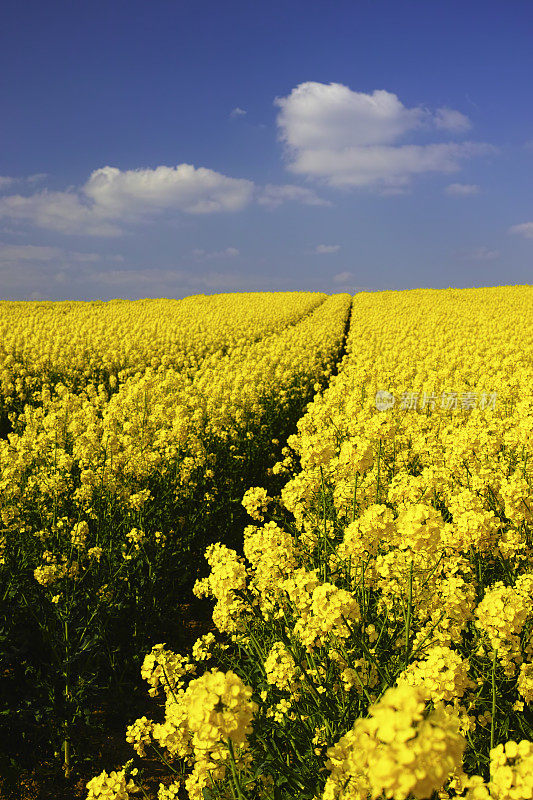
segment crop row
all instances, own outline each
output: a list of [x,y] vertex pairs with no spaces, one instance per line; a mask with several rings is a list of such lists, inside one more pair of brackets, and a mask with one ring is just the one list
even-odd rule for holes
[[289,295],[286,306],[274,297],[275,314],[263,297],[267,312],[253,329],[248,297],[236,296],[229,326],[240,334],[231,339],[231,348],[205,349],[194,370],[145,361],[143,369],[122,377],[113,391],[89,381],[80,389],[62,382],[44,385],[18,416],[12,416],[13,431],[0,441],[0,663],[3,668],[3,721],[27,739],[31,726],[40,723],[53,746],[62,748],[67,774],[76,755],[75,724],[89,720],[90,708],[106,688],[119,704],[140,665],[143,651],[153,643],[154,631],[169,630],[178,641],[181,633],[177,607],[186,600],[202,565],[199,558],[206,545],[222,535],[228,543],[234,540],[244,513],[240,501],[250,475],[262,480],[280,453],[281,446],[316,389],[326,385],[342,348],[351,301],[350,295],[306,296],[300,300]]
[[[88,785],[88,798],[116,799],[142,792],[145,797],[223,800],[349,800],[465,797],[469,800],[515,800],[533,797],[533,370],[533,288],[503,287],[495,289],[362,293],[354,298],[346,353],[339,372],[309,406],[274,472],[286,479],[280,500],[269,496],[266,486],[251,486],[242,498],[250,518],[240,547],[233,549],[220,542],[205,550],[211,574],[195,583],[195,595],[211,597],[216,633],[199,638],[189,655],[179,655],[160,642],[146,656],[141,670],[154,698],[154,719],[139,717],[125,732],[136,756],[120,770],[95,777]],[[163,751],[169,777],[157,787],[142,768],[144,756]]]
[[126,378],[147,368],[171,367],[178,371],[194,371],[206,356],[239,348],[297,322],[327,298],[322,293],[252,293],[190,296],[182,300],[117,300],[109,302],[0,302],[0,406],[4,414],[20,411],[24,402],[39,402],[41,389],[60,383],[76,392],[88,383],[102,384],[108,392],[113,392]]

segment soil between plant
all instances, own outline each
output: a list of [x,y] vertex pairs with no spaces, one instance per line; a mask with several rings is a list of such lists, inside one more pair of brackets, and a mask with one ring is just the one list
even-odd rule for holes
[[[157,757],[140,759],[125,738],[127,726],[143,715],[156,721],[162,721],[164,710],[163,698],[149,698],[148,685],[139,678],[139,684],[128,708],[117,710],[111,699],[104,699],[99,707],[92,711],[93,724],[89,725],[80,725],[76,731],[83,748],[82,758],[74,763],[71,778],[65,779],[59,759],[54,759],[43,752],[41,760],[33,766],[14,770],[9,777],[0,768],[0,800],[85,800],[87,795],[86,783],[105,770],[108,774],[114,770],[119,770],[127,761],[134,759],[143,770],[143,787],[155,798],[160,783],[170,783],[169,770]],[[216,629],[209,614],[200,612],[197,604],[185,604],[176,609],[182,624],[180,653],[186,654],[199,636]],[[15,762],[21,764],[28,759],[28,752],[13,753]],[[41,754],[37,745],[32,751],[33,760]],[[172,644],[167,640],[167,647],[172,648]],[[38,730],[33,732],[38,741]],[[4,743],[0,742],[0,752]]]

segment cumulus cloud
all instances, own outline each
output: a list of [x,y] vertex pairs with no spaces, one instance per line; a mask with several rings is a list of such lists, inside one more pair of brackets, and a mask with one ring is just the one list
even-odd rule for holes
[[315,249],[314,252],[318,254],[331,254],[338,253],[342,247],[338,244],[332,245],[318,244]]
[[197,168],[188,164],[181,164],[176,167],[159,166],[154,169],[122,170],[108,166],[94,171],[84,185],[77,190],[58,192],[41,191],[29,196],[13,195],[0,198],[0,216],[21,222],[29,222],[40,227],[64,233],[103,236],[116,236],[122,232],[121,224],[141,221],[153,215],[167,211],[176,211],[191,214],[201,214],[238,211],[252,200],[254,186],[251,181],[231,178],[207,168]]
[[533,238],[533,222],[527,222],[525,223],[518,224],[509,228],[509,233],[514,234],[520,235],[526,238]]
[[407,108],[395,94],[380,89],[370,94],[352,91],[349,87],[337,83],[325,84],[314,82],[300,83],[287,97],[276,98],[275,103],[279,109],[277,120],[281,140],[285,143],[289,169],[294,173],[323,180],[334,187],[392,186],[397,188],[405,186],[413,175],[431,172],[453,172],[459,169],[461,160],[480,154],[494,152],[494,148],[486,144],[471,142],[435,142],[427,144],[398,143],[399,139],[416,131],[465,131],[469,122],[464,115],[451,109],[439,109],[434,113],[419,107]]
[[236,118],[244,116],[248,113],[243,109],[239,107],[235,107],[230,113],[230,117],[232,118]]
[[480,190],[480,186],[473,184],[453,183],[444,188],[445,193],[454,196],[466,196],[471,195],[478,194]]
[[308,188],[290,184],[280,185],[268,184],[258,192],[257,202],[261,205],[271,208],[275,208],[288,201],[295,201],[305,205],[318,206],[332,206],[331,202],[320,197],[312,190]]
[[176,167],[160,166],[154,169],[142,169],[122,171],[113,167],[107,167],[94,171],[83,188],[84,194],[93,201],[100,212],[112,218],[119,218],[124,215],[134,215],[169,209],[195,214],[202,214],[223,211],[235,211],[244,207],[252,197],[253,185],[251,181],[231,178],[206,168],[197,168],[188,164],[181,164]]
[[320,150],[324,148],[339,150],[359,146],[389,144],[408,131],[421,125],[425,115],[421,109],[407,109],[395,95],[386,91],[375,91],[372,95],[353,91],[343,84],[333,83],[328,85],[315,82],[306,82],[299,85],[285,98],[276,98],[275,103],[280,109],[278,120],[283,140],[290,146],[302,150]]
[[107,220],[96,205],[90,205],[83,202],[79,194],[71,191],[61,192],[51,192],[44,190],[29,196],[13,195],[0,198],[0,218],[7,218],[16,222],[26,222],[41,228],[67,234],[80,234],[100,236],[118,236],[122,230],[115,224]]

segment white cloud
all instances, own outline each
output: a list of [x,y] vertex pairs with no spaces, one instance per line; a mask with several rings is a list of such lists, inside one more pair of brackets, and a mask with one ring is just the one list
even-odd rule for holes
[[475,260],[493,260],[499,258],[500,254],[498,250],[491,249],[487,247],[480,247],[474,249],[471,253],[471,258]]
[[207,251],[197,248],[192,251],[193,256],[198,260],[210,260],[224,258],[234,258],[240,256],[240,251],[234,247],[228,247],[223,250],[217,251]]
[[320,244],[316,246],[316,247],[314,252],[318,254],[329,254],[338,253],[342,247],[338,244],[334,245],[328,245]]
[[434,114],[425,109],[405,107],[395,94],[380,89],[370,94],[354,91],[339,83],[324,84],[315,82],[307,82],[299,85],[286,97],[276,99],[275,103],[280,109],[277,119],[281,140],[285,143],[289,169],[294,173],[324,180],[332,186],[392,186],[397,189],[407,183],[412,175],[430,172],[453,172],[458,170],[461,160],[479,154],[494,152],[495,148],[485,144],[469,142],[461,143],[451,142],[423,144],[398,144],[397,140],[415,130],[466,130],[467,118],[451,109],[440,109]]
[[230,113],[230,117],[233,118],[241,117],[246,115],[247,114],[246,110],[243,109],[239,107],[235,107]]
[[471,123],[467,116],[455,110],[447,108],[440,108],[435,111],[434,120],[435,127],[451,131],[452,132],[464,132],[468,130],[472,127]]
[[333,278],[334,283],[344,285],[348,284],[354,277],[354,273],[347,271],[336,274]]
[[261,205],[271,208],[275,208],[288,201],[295,201],[305,205],[320,206],[332,206],[331,202],[320,197],[312,190],[308,188],[290,184],[280,185],[267,184],[264,188],[259,191],[257,202]]
[[113,218],[169,209],[195,214],[240,210],[250,201],[254,184],[249,180],[231,178],[206,168],[197,168],[188,164],[181,164],[176,167],[159,166],[154,169],[142,169],[123,171],[113,167],[104,167],[93,172],[83,188],[84,194],[92,200],[101,213]]
[[465,196],[477,194],[479,193],[480,189],[479,185],[471,184],[453,183],[444,188],[445,193],[454,196]]
[[106,220],[96,205],[90,206],[82,203],[80,197],[74,192],[51,192],[44,190],[30,196],[12,195],[0,198],[0,218],[8,218],[14,221],[27,222],[41,228],[67,234],[80,234],[100,236],[115,236],[121,233],[120,227]]
[[122,170],[109,166],[93,171],[85,185],[78,189],[61,192],[42,191],[29,196],[13,195],[0,198],[0,216],[21,222],[29,222],[39,227],[64,233],[103,236],[116,236],[122,232],[119,224],[142,221],[151,215],[167,211],[177,211],[192,214],[238,211],[252,200],[254,186],[251,181],[231,178],[209,169],[180,164],[176,167],[160,166],[154,169]]
[[526,238],[533,238],[533,222],[527,222],[512,226],[508,232],[512,234],[520,235]]
[[22,184],[28,184],[32,185],[43,180],[47,177],[47,173],[38,173],[25,177],[17,177],[17,178],[5,176],[0,176],[0,191],[4,188],[11,186],[15,183]]
[[474,248],[456,251],[455,255],[463,259],[481,261],[488,261],[497,259],[501,253],[497,250],[491,249],[485,246],[481,246]]
[[337,83],[325,84],[314,82],[306,82],[297,86],[288,97],[275,99],[275,104],[281,109],[278,120],[283,139],[289,146],[306,150],[339,149],[368,145],[389,144],[408,131],[421,126],[425,113],[420,109],[406,109],[394,94],[384,91],[375,91],[372,95],[353,91],[346,86]]
[[472,143],[458,144],[406,145],[396,147],[382,146],[355,147],[338,151],[330,150],[301,152],[291,167],[294,171],[327,180],[330,185],[340,187],[361,186],[370,186],[381,183],[386,185],[392,181],[395,188],[398,188],[397,178],[406,183],[409,176],[431,172],[453,172],[459,169],[459,160],[485,151],[479,146]]

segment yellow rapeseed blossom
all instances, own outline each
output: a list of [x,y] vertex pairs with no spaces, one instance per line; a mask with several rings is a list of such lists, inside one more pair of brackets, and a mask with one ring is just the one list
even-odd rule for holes
[[516,669],[516,663],[520,664],[522,660],[520,644],[520,635],[527,620],[533,617],[533,610],[530,597],[525,596],[514,587],[507,587],[500,581],[489,588],[475,611],[476,625],[487,635],[492,649],[498,652],[498,658],[502,663],[507,674],[512,677]]
[[276,686],[279,690],[297,691],[300,683],[295,679],[297,672],[297,668],[293,657],[282,642],[275,642],[272,646],[265,661],[264,666],[267,682]]
[[266,510],[270,498],[268,498],[266,490],[261,487],[254,487],[247,490],[243,498],[242,504],[248,513],[254,520],[261,521],[265,518],[263,515]]
[[141,669],[141,675],[150,685],[149,693],[151,697],[157,696],[159,689],[161,685],[167,697],[184,685],[184,677],[196,673],[196,667],[189,658],[176,654],[169,650],[165,650],[165,644],[158,644],[153,646],[151,652],[145,656]]
[[229,740],[237,746],[242,746],[251,730],[251,720],[258,707],[256,703],[251,700],[252,690],[244,685],[241,679],[231,671],[224,673],[213,669],[199,678],[192,680],[185,694],[183,701],[187,709],[188,727],[194,735],[193,744],[198,750],[210,750],[221,740]]
[[352,730],[328,751],[328,767],[331,771],[323,795],[323,800],[371,797],[375,799],[382,795],[397,800],[404,800],[409,796],[421,799],[431,797],[434,792],[442,788],[447,780],[462,765],[462,756],[466,743],[459,731],[459,720],[439,706],[425,717],[424,713],[426,693],[418,687],[404,685],[389,689],[378,703],[369,708],[369,717],[357,720]]
[[500,744],[490,752],[490,782],[489,786],[491,799],[498,800],[526,800],[533,797],[533,742],[523,740],[518,743],[514,741],[509,741],[504,744]]
[[456,698],[461,698],[467,690],[475,687],[475,683],[468,677],[469,664],[467,660],[463,660],[459,654],[447,647],[441,646],[434,646],[426,652],[424,658],[419,661],[412,662],[409,667],[401,676],[401,680],[413,686],[420,686],[425,690],[432,701],[436,702],[440,700],[452,701]]
[[[140,787],[136,787],[132,778],[127,779],[124,767],[120,772],[112,771],[109,775],[104,770],[99,776],[92,779],[86,784],[89,791],[86,800],[128,800],[130,796],[141,792]],[[133,769],[130,774],[134,776],[137,774],[137,770]]]

